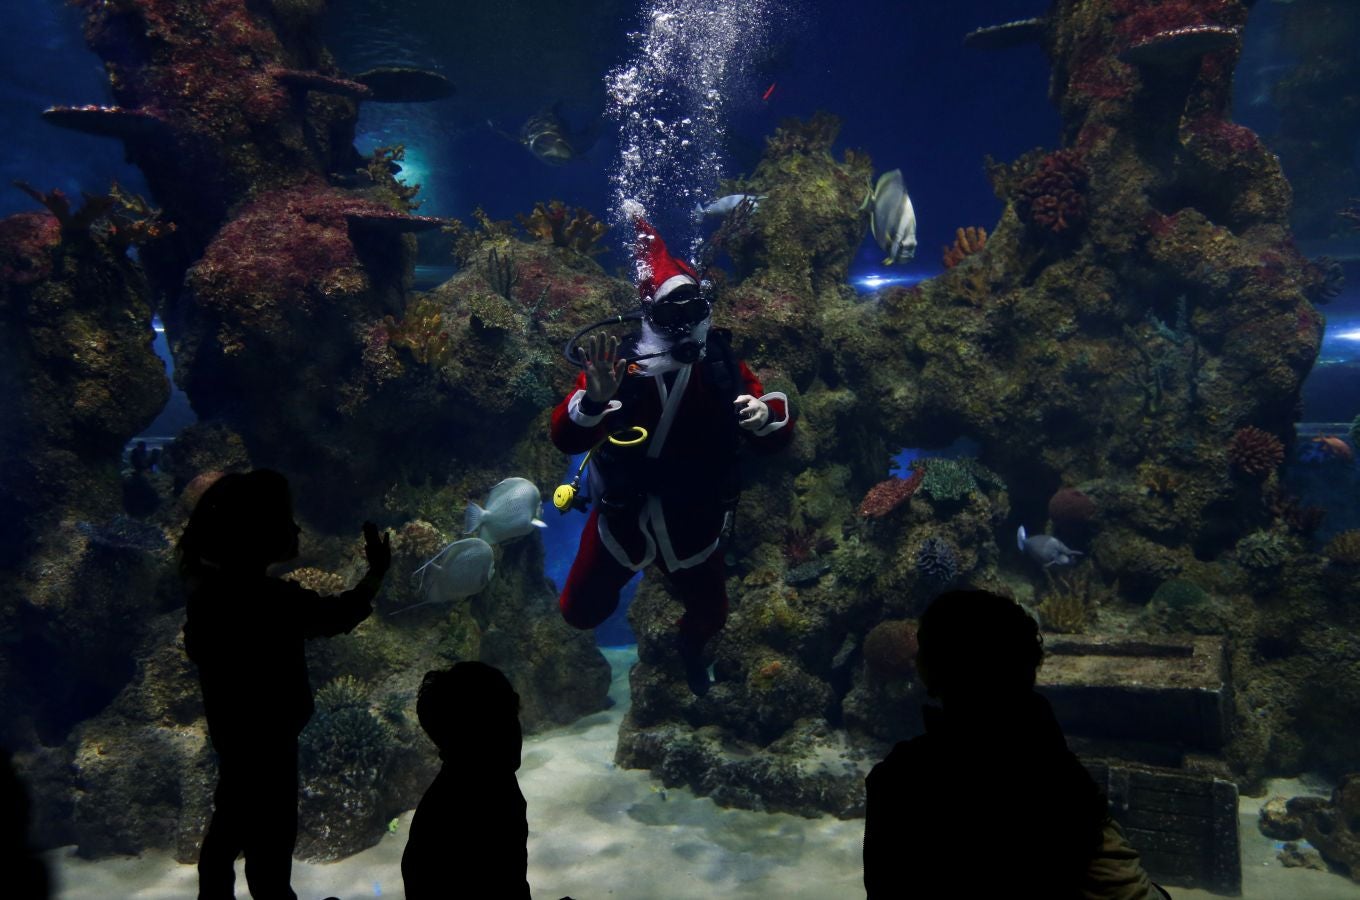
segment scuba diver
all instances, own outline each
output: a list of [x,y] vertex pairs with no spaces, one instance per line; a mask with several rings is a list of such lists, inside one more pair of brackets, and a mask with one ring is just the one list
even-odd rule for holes
[[[572,389],[551,414],[551,439],[567,454],[589,453],[589,490],[594,502],[559,602],[565,620],[579,629],[597,628],[617,609],[620,591],[634,574],[655,563],[665,574],[685,605],[675,640],[690,689],[702,697],[711,685],[702,649],[725,624],[728,605],[721,541],[729,531],[739,489],[738,452],[744,443],[759,452],[773,452],[787,445],[794,429],[785,393],[765,393],[758,379],[732,352],[727,331],[711,329],[712,298],[692,266],[670,255],[661,237],[646,220],[636,219],[640,310],[586,327],[571,338],[565,351],[569,360],[583,369]],[[640,333],[626,338],[591,336],[582,348],[577,344],[588,331],[632,319],[640,322]],[[554,500],[560,511],[584,505],[573,501],[575,483],[559,488]]]

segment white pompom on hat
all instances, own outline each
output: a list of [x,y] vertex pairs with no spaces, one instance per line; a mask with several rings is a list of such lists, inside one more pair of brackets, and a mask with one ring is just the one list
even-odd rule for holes
[[637,235],[635,253],[638,269],[638,288],[640,298],[644,301],[659,301],[678,287],[686,284],[698,286],[698,276],[693,267],[683,260],[670,255],[664,242],[653,226],[641,217],[635,220]]

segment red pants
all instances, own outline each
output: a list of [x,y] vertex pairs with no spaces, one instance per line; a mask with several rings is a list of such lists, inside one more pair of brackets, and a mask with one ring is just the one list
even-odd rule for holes
[[[604,622],[617,608],[620,592],[634,574],[633,570],[619,563],[610,553],[600,538],[598,528],[599,509],[592,509],[584,527],[578,551],[559,599],[562,614],[569,624],[580,629],[592,629]],[[726,620],[728,605],[722,552],[718,548],[699,566],[669,571],[659,554],[655,562],[681,597],[685,611],[678,623],[680,634],[698,642],[704,642],[720,631]]]

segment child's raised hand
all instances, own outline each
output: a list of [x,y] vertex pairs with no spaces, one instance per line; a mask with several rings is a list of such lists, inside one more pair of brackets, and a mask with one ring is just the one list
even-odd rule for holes
[[365,554],[371,571],[382,575],[389,569],[391,562],[390,533],[384,533],[380,538],[377,526],[371,522],[365,522],[363,526],[363,532],[365,540]]

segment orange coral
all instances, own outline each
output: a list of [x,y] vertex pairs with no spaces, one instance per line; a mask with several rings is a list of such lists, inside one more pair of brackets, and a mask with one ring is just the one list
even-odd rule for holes
[[908,479],[890,478],[872,487],[863,499],[858,510],[858,515],[872,518],[881,518],[905,502],[914,494],[924,478],[925,471],[923,467],[915,470]]
[[530,235],[559,247],[566,247],[588,255],[600,254],[605,248],[596,245],[610,227],[601,222],[585,209],[579,208],[569,211],[561,201],[553,200],[545,206],[542,202],[536,203],[534,210],[529,216],[518,216],[520,223]]
[[969,227],[956,229],[956,238],[953,245],[945,247],[943,253],[943,263],[946,268],[952,268],[967,257],[981,251],[985,247],[987,240],[987,232],[983,227]]

